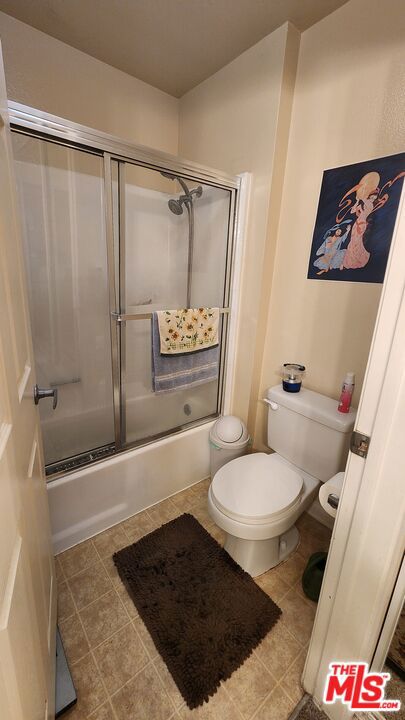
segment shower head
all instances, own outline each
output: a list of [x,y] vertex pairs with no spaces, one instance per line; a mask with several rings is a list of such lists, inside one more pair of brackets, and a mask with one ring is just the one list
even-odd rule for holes
[[183,212],[183,204],[186,204],[187,209],[190,210],[190,206],[193,201],[193,196],[198,198],[202,196],[203,190],[201,185],[195,188],[190,191],[184,180],[178,176],[166,171],[160,171],[162,176],[171,180],[177,180],[185,193],[177,199],[170,199],[168,202],[169,209],[176,215],[181,215]]
[[168,202],[168,206],[171,212],[175,214],[175,215],[179,215],[183,214],[183,206],[182,201],[181,199],[177,200],[171,198]]

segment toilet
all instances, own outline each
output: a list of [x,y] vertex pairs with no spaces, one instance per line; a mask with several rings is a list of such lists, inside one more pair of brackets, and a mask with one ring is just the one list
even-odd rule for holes
[[276,452],[270,454],[259,452],[234,459],[219,469],[213,477],[208,494],[208,508],[211,518],[226,532],[225,549],[238,564],[253,577],[260,575],[286,559],[299,544],[299,533],[294,523],[314,501],[322,484],[344,468],[356,414],[355,409],[346,414],[338,413],[336,400],[304,388],[298,393],[286,393],[281,385],[268,389],[265,400],[268,405],[267,445]]

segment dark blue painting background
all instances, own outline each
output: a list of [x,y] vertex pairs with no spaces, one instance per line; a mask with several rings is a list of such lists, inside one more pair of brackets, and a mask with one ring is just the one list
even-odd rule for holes
[[[320,269],[313,264],[317,258],[316,253],[323,242],[324,235],[336,222],[336,216],[339,210],[339,202],[348,190],[357,184],[366,173],[376,171],[380,176],[380,190],[383,185],[405,169],[405,153],[324,171],[309,261],[308,275],[309,279],[383,283],[384,276],[404,178],[399,179],[387,191],[389,198],[385,205],[371,214],[368,219],[368,226],[363,238],[364,246],[371,256],[365,268],[351,269],[332,269],[321,275],[317,275]],[[344,218],[346,220],[351,219],[353,223],[357,217],[348,211]],[[342,247],[346,249],[350,239],[350,235]],[[353,205],[356,199],[354,193],[350,196]]]

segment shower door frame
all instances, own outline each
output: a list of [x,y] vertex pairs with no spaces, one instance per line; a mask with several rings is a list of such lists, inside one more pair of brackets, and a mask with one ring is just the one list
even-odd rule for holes
[[[103,454],[101,458],[80,463],[80,459],[85,453],[65,459],[51,465],[74,464],[75,458],[79,461],[77,466],[54,472],[49,476],[50,480],[103,460],[107,457],[149,444],[163,437],[171,436],[211,421],[223,410],[225,394],[228,346],[230,341],[229,332],[232,309],[231,302],[236,245],[238,230],[238,213],[240,200],[241,178],[234,176],[143,146],[125,142],[119,138],[15,102],[8,102],[11,130],[23,134],[74,149],[93,153],[103,158],[105,218],[109,296],[113,402],[114,408],[114,446],[108,454]],[[145,318],[150,315],[144,313],[128,315],[121,313],[122,304],[121,277],[120,271],[120,297],[116,291],[116,279],[113,212],[113,183],[111,165],[114,160],[118,163],[118,184],[122,184],[124,177],[119,168],[125,168],[125,162],[159,172],[166,171],[190,181],[197,182],[229,191],[230,195],[225,273],[223,289],[223,306],[221,310],[221,334],[220,357],[216,412],[202,418],[155,435],[130,443],[125,443],[125,405],[126,401],[123,356],[125,332],[121,330],[125,323],[138,317]],[[125,213],[122,197],[119,201],[120,217]],[[109,446],[93,449],[94,453]],[[125,245],[120,241],[120,254]],[[88,454],[93,453],[90,447]]]

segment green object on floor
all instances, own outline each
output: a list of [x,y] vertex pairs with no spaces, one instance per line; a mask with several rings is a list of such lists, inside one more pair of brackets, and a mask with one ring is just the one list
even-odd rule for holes
[[327,552],[316,552],[310,557],[302,577],[302,587],[305,594],[312,600],[316,602],[318,601],[326,565],[327,556]]

